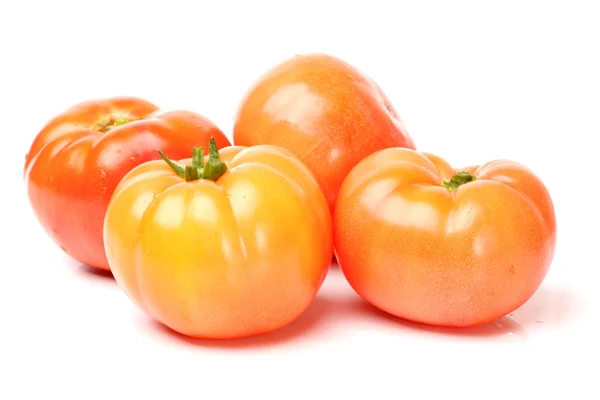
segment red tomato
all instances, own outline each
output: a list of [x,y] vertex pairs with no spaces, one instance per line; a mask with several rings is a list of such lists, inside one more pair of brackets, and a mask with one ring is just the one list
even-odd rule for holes
[[506,160],[493,161],[480,166],[455,170],[445,161],[439,157],[406,149],[387,149],[367,157],[352,170],[342,185],[334,217],[335,250],[341,269],[351,285],[364,299],[388,313],[414,321],[436,325],[461,327],[486,323],[511,312],[527,301],[541,284],[551,264],[556,244],[556,220],[552,201],[547,190],[539,178],[523,165]]
[[289,59],[269,71],[256,82],[240,105],[234,128],[234,141],[236,145],[247,146],[262,144],[276,145],[288,149],[310,168],[316,176],[331,209],[333,209],[339,188],[348,172],[363,158],[378,150],[391,147],[416,148],[393,105],[376,83],[359,70],[337,58],[321,54],[309,54]]
[[73,258],[85,264],[103,269],[109,269],[105,254],[102,235],[104,219],[109,200],[117,184],[126,173],[139,164],[159,158],[157,150],[161,150],[169,157],[182,158],[188,155],[191,147],[204,145],[212,135],[219,147],[231,145],[224,134],[210,121],[200,115],[187,111],[162,112],[153,104],[141,99],[128,97],[118,97],[84,102],[70,108],[50,121],[35,138],[25,160],[25,178],[28,195],[35,214],[43,227],[56,243]]

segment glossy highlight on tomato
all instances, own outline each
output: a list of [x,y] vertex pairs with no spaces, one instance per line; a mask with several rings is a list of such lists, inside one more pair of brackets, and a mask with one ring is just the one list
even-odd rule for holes
[[486,323],[510,313],[526,302],[540,286],[550,267],[556,244],[556,218],[552,200],[542,181],[528,168],[516,162],[499,160],[468,168],[454,169],[440,157],[407,149],[386,149],[367,157],[352,170],[342,185],[334,216],[334,242],[336,255],[344,275],[358,294],[375,306],[391,314],[413,321],[442,326],[465,327]]
[[26,157],[24,169],[24,178],[30,202],[37,218],[50,237],[69,255],[84,264],[103,269],[109,269],[105,254],[102,235],[105,212],[114,189],[122,177],[134,167],[147,161],[159,158],[156,150],[160,148],[170,157],[180,158],[185,157],[191,147],[203,145],[212,135],[219,147],[231,145],[224,134],[210,121],[201,115],[188,111],[162,111],[155,105],[145,100],[132,97],[114,97],[83,102],[68,109],[48,122],[34,140]]
[[111,269],[119,285],[146,314],[174,330],[187,336],[218,339],[243,337],[265,333],[284,327],[301,315],[313,300],[327,273],[333,252],[333,238],[331,216],[324,196],[310,170],[291,153],[275,146],[262,145],[247,148],[238,146],[224,148],[217,155],[216,146],[211,146],[210,156],[203,159],[197,149],[192,158],[179,161],[152,161],[138,166],[125,176],[115,191],[107,212],[104,229],[104,238]]

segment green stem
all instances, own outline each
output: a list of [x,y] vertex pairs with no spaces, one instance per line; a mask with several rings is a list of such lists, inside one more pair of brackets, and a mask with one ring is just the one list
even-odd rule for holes
[[158,150],[158,152],[161,157],[177,174],[183,178],[185,178],[185,169],[171,161],[162,151]]
[[205,165],[204,160],[204,151],[202,147],[193,149],[192,164],[187,166],[184,168],[176,164],[159,150],[158,152],[161,157],[176,173],[187,181],[194,181],[200,179],[206,179],[216,181],[227,171],[227,167],[225,163],[221,161],[214,138],[211,137],[209,144],[209,158]]
[[203,179],[209,179],[215,181],[227,171],[227,167],[225,163],[221,161],[219,156],[218,149],[216,143],[212,137],[211,138],[209,144],[209,158],[203,170]]
[[198,148],[194,148],[193,151],[192,162],[192,166],[196,168],[203,168],[204,166],[204,150],[203,146]]
[[191,165],[188,165],[187,167],[186,165],[184,177],[187,182],[192,181],[200,179],[200,171],[195,167]]
[[124,118],[117,118],[114,123],[114,127],[117,127],[128,123],[129,122],[128,119]]
[[444,180],[442,183],[442,186],[450,190],[456,190],[460,186],[477,180],[476,176],[467,172],[459,172],[452,177],[449,181]]
[[133,121],[129,119],[124,117],[117,117],[113,115],[109,115],[100,119],[96,124],[96,128],[99,132],[104,133],[108,132],[112,129],[126,124]]

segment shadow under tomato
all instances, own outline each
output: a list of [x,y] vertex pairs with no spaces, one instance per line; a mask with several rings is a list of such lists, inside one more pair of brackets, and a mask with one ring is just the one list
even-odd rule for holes
[[66,263],[72,263],[73,267],[72,272],[76,279],[77,279],[93,283],[99,282],[108,284],[112,284],[116,285],[116,281],[111,271],[97,268],[86,265],[70,259]]
[[82,264],[75,273],[81,276],[86,276],[92,279],[99,279],[103,280],[114,281],[114,277],[111,271],[88,266],[89,265]]
[[405,330],[418,331],[434,334],[466,338],[479,339],[512,335],[521,338],[527,337],[528,333],[521,325],[509,317],[503,317],[491,322],[477,326],[460,328],[436,326],[411,321],[394,316],[379,309],[364,301],[358,299],[353,301],[354,305],[352,305],[354,312],[361,314],[367,317],[375,318],[379,322]]
[[577,298],[573,293],[563,288],[542,286],[527,302],[518,309],[508,315],[482,325],[464,328],[442,327],[414,322],[396,317],[377,308],[357,297],[351,300],[347,300],[346,308],[357,314],[375,319],[380,323],[414,331],[420,331],[434,334],[468,338],[488,338],[510,336],[525,339],[535,330],[550,329],[565,324],[571,318],[578,313],[581,307]]
[[151,329],[164,337],[184,343],[196,346],[226,349],[251,349],[276,346],[293,341],[305,339],[313,330],[317,330],[319,323],[328,312],[332,306],[331,302],[326,296],[318,295],[306,311],[290,324],[276,331],[264,334],[235,339],[205,339],[188,337],[173,330],[160,322],[147,318]]

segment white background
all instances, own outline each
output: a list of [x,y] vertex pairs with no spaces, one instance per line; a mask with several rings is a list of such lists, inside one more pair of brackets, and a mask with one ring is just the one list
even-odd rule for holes
[[[2,253],[0,284],[0,399],[139,398],[157,396],[164,398],[343,398],[352,393],[363,399],[390,398],[540,398],[549,393],[572,399],[600,398],[597,382],[599,347],[599,233],[597,146],[600,129],[600,14],[595,2],[429,2],[286,2],[226,2],[28,1],[3,1],[0,6],[0,97],[3,173],[0,234]],[[527,164],[545,181],[555,202],[558,222],[558,246],[550,274],[534,297],[512,315],[482,328],[459,331],[424,327],[384,316],[363,305],[337,270],[332,270],[313,305],[296,323],[272,335],[231,342],[192,341],[173,335],[148,319],[121,292],[112,278],[72,261],[57,248],[39,227],[27,201],[22,180],[22,162],[32,139],[49,118],[81,100],[126,94],[144,97],[164,108],[186,108],[205,114],[231,136],[235,110],[246,89],[266,69],[288,57],[307,52],[325,52],[342,58],[369,74],[392,100],[420,150],[437,153],[458,166],[506,157]]]

